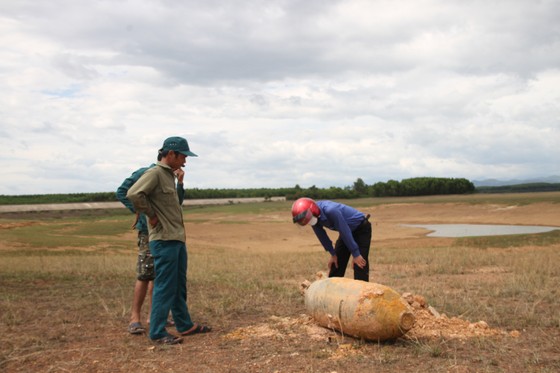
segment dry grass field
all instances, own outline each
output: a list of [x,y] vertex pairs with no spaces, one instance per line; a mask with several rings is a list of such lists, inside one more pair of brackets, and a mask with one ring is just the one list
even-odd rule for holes
[[[472,223],[560,226],[560,193],[540,193],[353,200],[344,202],[372,215],[373,233],[370,281],[384,284],[437,310],[439,317],[415,303],[416,325],[406,336],[395,341],[380,343],[353,339],[315,325],[306,314],[298,284],[326,268],[328,258],[309,228],[298,228],[291,223],[290,201],[189,208],[185,210],[189,258],[188,301],[193,320],[213,326],[212,333],[187,337],[181,346],[153,346],[146,336],[132,336],[126,332],[135,277],[135,232],[130,229],[133,218],[124,210],[0,214],[0,370],[8,372],[436,372],[560,372],[560,230],[542,234],[457,238],[429,238],[424,229],[405,227],[401,224]],[[349,267],[346,277],[353,277]]]

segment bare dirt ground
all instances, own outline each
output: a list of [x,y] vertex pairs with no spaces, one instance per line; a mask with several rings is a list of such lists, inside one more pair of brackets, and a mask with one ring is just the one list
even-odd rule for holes
[[[405,294],[416,314],[416,325],[404,338],[387,343],[359,341],[318,326],[306,315],[301,305],[294,306],[293,313],[282,310],[267,316],[248,314],[223,323],[218,320],[209,320],[214,327],[213,333],[188,337],[181,346],[153,346],[145,337],[128,335],[123,329],[126,318],[117,320],[101,315],[83,315],[80,328],[72,327],[55,329],[49,328],[48,318],[64,318],[65,304],[55,309],[45,309],[45,318],[38,324],[28,323],[20,326],[16,334],[12,328],[3,332],[12,336],[12,345],[17,345],[21,334],[36,334],[36,341],[62,341],[62,347],[47,354],[43,351],[4,356],[3,371],[80,372],[352,372],[399,372],[477,372],[481,371],[502,372],[551,372],[560,370],[560,333],[558,328],[502,329],[483,320],[469,320],[457,315],[442,315],[428,304],[423,294]],[[418,228],[404,227],[400,224],[473,223],[560,226],[560,213],[556,204],[544,203],[517,206],[443,203],[439,204],[400,204],[382,205],[360,210],[371,214],[374,231],[371,256],[373,281],[382,283],[395,269],[375,262],[375,248],[449,247],[455,239],[425,237],[426,231]],[[217,242],[230,253],[268,251],[293,255],[294,249],[310,252],[323,250],[310,232],[293,227],[288,215],[264,214],[245,218],[250,224],[219,224],[228,216],[213,215],[205,222],[187,225],[189,247],[208,247]],[[490,279],[501,277],[500,266],[480,270],[476,275]],[[0,229],[10,229],[22,223],[15,222],[1,224]],[[50,286],[38,279],[34,287]],[[22,314],[29,307],[34,304],[22,304]],[[530,251],[538,248],[525,247],[520,249]],[[559,317],[557,309],[551,313]]]

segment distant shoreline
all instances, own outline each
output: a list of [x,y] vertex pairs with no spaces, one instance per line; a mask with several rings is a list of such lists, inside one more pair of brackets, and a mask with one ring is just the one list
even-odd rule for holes
[[[80,210],[105,209],[113,209],[126,208],[121,202],[90,202],[88,203],[72,203],[50,204],[37,204],[15,205],[0,205],[0,213],[23,212],[46,211]],[[287,197],[272,197],[268,198],[260,197],[255,198],[234,198],[212,199],[192,199],[184,201],[183,206],[221,205],[258,202],[275,201],[285,201]]]

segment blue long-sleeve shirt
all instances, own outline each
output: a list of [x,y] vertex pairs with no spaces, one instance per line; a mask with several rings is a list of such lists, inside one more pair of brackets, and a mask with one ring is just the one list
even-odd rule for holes
[[335,253],[333,245],[324,228],[327,228],[339,232],[340,237],[351,252],[353,257],[358,257],[360,253],[358,245],[352,236],[352,232],[363,222],[365,215],[361,212],[349,206],[336,202],[324,200],[316,201],[321,213],[317,223],[312,227],[315,233],[325,250],[335,256]]
[[[118,200],[126,206],[132,213],[136,213],[132,203],[126,196],[128,191],[144,173],[147,170],[155,166],[155,164],[151,164],[150,166],[141,168],[133,172],[131,176],[124,180],[124,181],[119,187],[116,192],[116,196]],[[140,214],[136,223],[135,228],[139,232],[143,233],[147,235],[148,231],[147,219],[145,214]],[[179,200],[180,205],[182,205],[184,198],[184,189],[182,184],[177,184],[177,192]]]

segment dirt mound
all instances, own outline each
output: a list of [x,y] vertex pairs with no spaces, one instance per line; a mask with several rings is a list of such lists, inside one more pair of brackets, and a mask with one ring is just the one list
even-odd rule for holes
[[[403,297],[411,306],[416,320],[414,327],[402,338],[410,340],[461,339],[480,337],[505,336],[518,337],[520,333],[516,331],[508,332],[498,329],[492,328],[484,321],[471,322],[457,317],[449,317],[436,311],[433,307],[429,306],[422,296],[404,292]],[[279,340],[301,339],[303,335],[313,340],[323,340],[329,342],[346,338],[335,331],[317,325],[310,316],[302,314],[297,318],[272,316],[264,323],[238,328],[223,337],[223,338],[244,341],[265,338],[273,338]]]
[[[412,308],[415,318],[415,326],[403,337],[412,340],[421,340],[438,338],[449,339],[463,339],[484,336],[488,337],[495,336],[501,336],[507,334],[504,330],[491,328],[485,321],[472,322],[456,317],[449,317],[436,311],[433,307],[428,305],[424,297],[419,295],[414,295],[410,293],[405,293],[402,295]],[[513,331],[509,333],[513,338],[519,336],[519,332]]]

